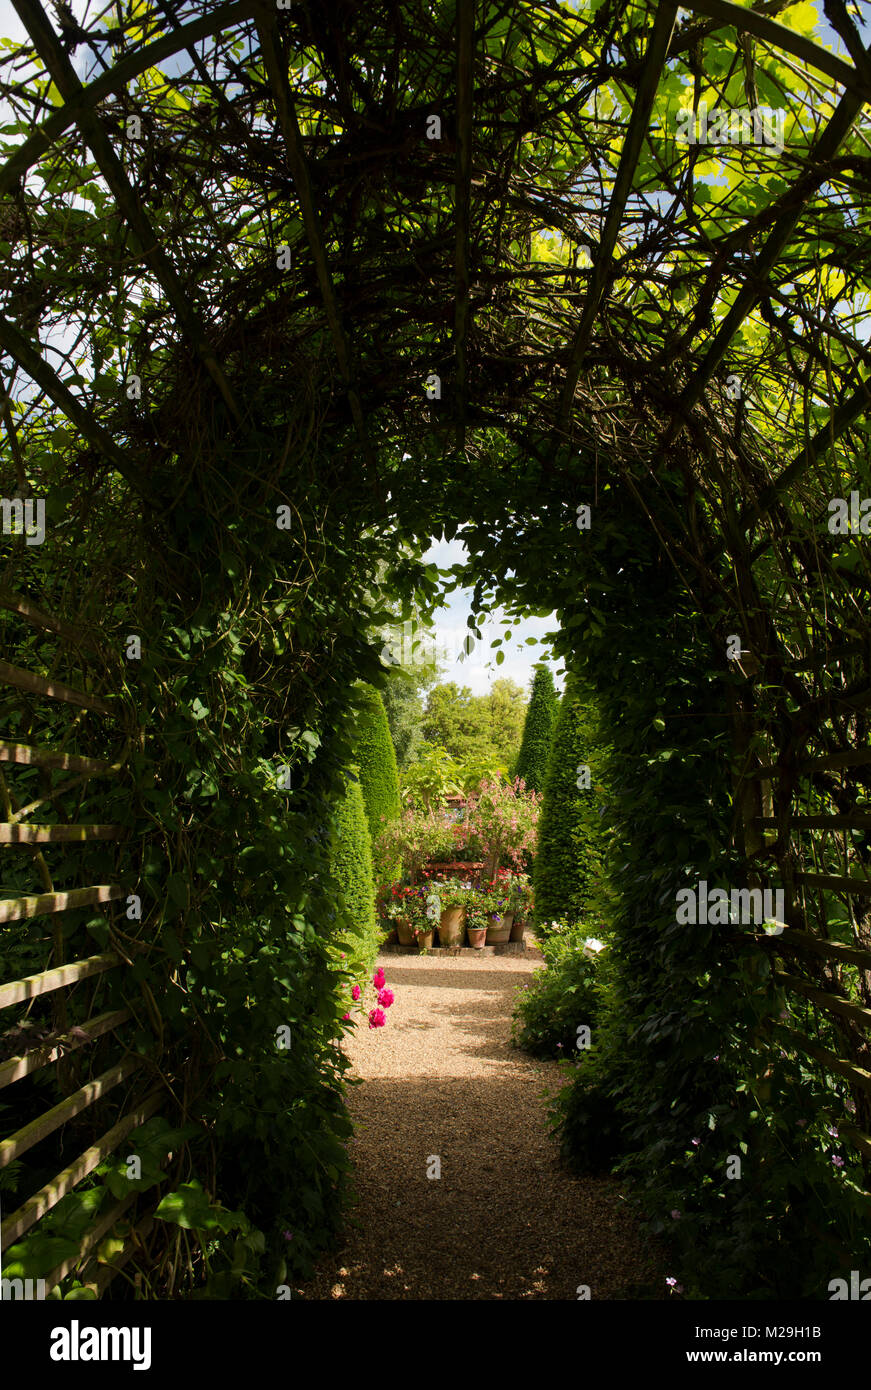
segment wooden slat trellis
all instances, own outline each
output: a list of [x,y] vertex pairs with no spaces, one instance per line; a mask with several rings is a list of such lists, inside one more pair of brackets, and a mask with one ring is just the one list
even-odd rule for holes
[[[125,1113],[124,1100],[148,1073],[146,1058],[131,1053],[122,1032],[133,1020],[136,1008],[100,1005],[102,980],[119,979],[127,961],[115,949],[66,961],[61,921],[67,914],[89,908],[104,909],[125,899],[125,888],[113,882],[55,889],[43,852],[52,853],[54,847],[73,854],[98,844],[125,843],[131,836],[126,826],[77,819],[48,822],[32,819],[46,805],[62,805],[67,794],[90,780],[102,785],[124,775],[125,763],[89,753],[4,739],[0,744],[0,764],[23,776],[32,768],[43,778],[67,772],[80,775],[25,806],[14,804],[12,785],[3,781],[6,817],[0,824],[0,844],[5,864],[18,852],[31,854],[45,892],[0,897],[0,924],[38,924],[47,917],[53,924],[48,941],[50,956],[43,970],[16,980],[0,980],[0,1012],[23,1007],[22,1027],[0,1030],[0,1038],[16,1039],[19,1049],[0,1061],[0,1086],[13,1103],[19,1086],[37,1073],[52,1072],[60,1099],[0,1138],[0,1167],[22,1159],[64,1134],[64,1148],[91,1129],[91,1142],[35,1192],[24,1191],[22,1200],[11,1212],[6,1199],[0,1231],[0,1251],[21,1239],[68,1194],[89,1178],[99,1163],[111,1156],[131,1131],[160,1109],[163,1092],[157,1091]],[[54,616],[24,595],[4,593],[0,607],[17,619],[57,640],[86,690],[4,660],[0,662],[0,684],[19,693],[18,698],[39,697],[116,724],[130,717],[126,704],[108,701],[99,687],[105,685],[111,643],[99,633]],[[76,1259],[63,1262],[46,1279],[48,1290],[91,1261],[99,1243],[138,1199],[134,1192],[127,1201],[112,1203],[89,1232]],[[45,999],[50,1010],[49,1032],[30,1034],[27,1014]],[[107,1107],[116,1118],[100,1133],[88,1117],[102,1115]],[[90,990],[90,1012],[82,1016],[82,989]],[[66,1027],[76,998],[76,1027]],[[90,652],[103,653],[100,663],[90,666]],[[101,1288],[107,1270],[100,1264]],[[56,731],[43,741],[57,742]]]

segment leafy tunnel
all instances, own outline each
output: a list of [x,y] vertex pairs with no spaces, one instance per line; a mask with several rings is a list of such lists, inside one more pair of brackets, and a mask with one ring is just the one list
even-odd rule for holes
[[[175,1249],[150,1221],[155,1185],[119,1190],[68,1246],[51,1244],[51,1209],[89,1174],[26,1142],[50,1095],[64,1103],[98,1077],[93,1107],[66,1113],[77,1148],[106,1159],[133,1127],[158,1114],[172,1129],[181,1169],[270,1230],[293,1225],[304,1271],[343,1211],[348,1157],[333,939],[344,912],[327,872],[328,829],[351,750],[355,682],[383,683],[382,625],[438,606],[440,576],[421,559],[431,536],[463,537],[479,619],[498,604],[559,615],[558,653],[596,699],[609,751],[611,1006],[600,1045],[563,1102],[562,1150],[581,1169],[629,1173],[652,1207],[692,1214],[677,1233],[708,1296],[825,1297],[825,1279],[866,1257],[871,1126],[871,780],[867,526],[871,51],[853,4],[650,0],[476,0],[285,3],[128,0],[71,7],[13,0],[21,34],[3,41],[0,192],[3,551],[2,764],[5,823],[49,829],[3,854],[0,1027],[17,1027],[21,1002],[50,994],[47,1027],[86,1026],[87,1046],[60,1050],[37,1086],[30,1063],[0,1062],[25,1096],[0,1146],[4,1244],[58,1285],[114,1221],[135,1217],[147,1289],[163,1297]],[[744,924],[676,921],[675,896],[700,882],[784,891],[780,934]],[[44,505],[45,542],[4,520]],[[722,1177],[732,1155],[744,1157],[742,1183]],[[287,1024],[295,1045],[279,1057],[273,1036]],[[711,1136],[700,1158],[686,1148],[701,1127]],[[261,1253],[284,1261],[277,1234]]]

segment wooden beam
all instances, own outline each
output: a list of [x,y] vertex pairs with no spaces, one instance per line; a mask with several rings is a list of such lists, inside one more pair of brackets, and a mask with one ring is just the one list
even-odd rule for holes
[[848,134],[863,103],[863,98],[852,91],[843,96],[821,135],[805,156],[811,167],[775,201],[774,207],[780,209],[764,244],[747,269],[748,277],[717,329],[705,355],[678,398],[676,413],[660,447],[669,446],[684,424],[679,415],[687,416],[690,410],[701,398],[710,379],[722,360],[739,327],[762,297],[765,282],[788,243],[796,226],[806,209],[808,200],[825,180],[828,166]]
[[95,110],[106,97],[125,91],[131,81],[144,72],[191,45],[208,38],[218,30],[231,28],[236,22],[252,17],[256,7],[256,0],[235,0],[235,2],[216,6],[205,15],[164,35],[145,47],[118,59],[111,67],[70,97],[37,127],[0,168],[0,198],[12,191],[33,165],[43,157],[66,130],[77,122],[78,114],[84,109]]
[[781,49],[825,74],[866,101],[871,101],[871,91],[854,67],[810,39],[799,34],[794,30],[764,15],[725,0],[682,0],[682,8],[721,22],[725,26],[734,27],[737,32],[750,34],[777,49]]
[[775,971],[773,975],[774,980],[789,992],[801,994],[826,1011],[845,1017],[865,1028],[871,1030],[871,1010],[859,1006],[825,991],[805,980],[782,971]]
[[[76,983],[81,980],[121,965],[121,959],[116,953],[105,953],[55,967],[49,970],[0,985],[0,1009]],[[49,896],[72,896],[68,895],[44,895]],[[0,917],[0,921],[11,919]],[[0,903],[0,908],[7,905]]]
[[871,761],[871,749],[857,749],[813,758],[799,763],[799,770],[837,770],[847,767],[868,765]]
[[85,629],[80,625],[75,625],[65,620],[56,618],[47,613],[22,595],[10,593],[0,593],[0,607],[19,616],[36,628],[52,632],[70,641],[102,651],[102,645]]
[[112,764],[107,761],[39,748],[23,744],[0,741],[0,762],[8,762],[26,766],[39,766],[64,770],[97,774],[116,773],[120,768],[120,764]]
[[33,694],[56,700],[100,713],[111,714],[115,712],[109,703],[97,696],[89,695],[71,688],[60,682],[39,676],[0,659],[0,684],[6,684]]
[[795,881],[811,887],[830,889],[854,895],[865,896],[871,895],[871,879],[860,879],[847,876],[821,874],[806,872],[795,872]]
[[45,1276],[46,1291],[51,1290],[72,1272],[99,1244],[116,1223],[136,1200],[139,1194],[135,1189],[125,1198],[110,1205],[109,1209],[97,1218],[95,1223],[89,1227],[81,1238],[78,1252],[64,1261]]
[[144,1064],[141,1057],[129,1057],[86,1083],[77,1091],[17,1131],[7,1139],[0,1143],[0,1169],[12,1162],[97,1101]]
[[0,1226],[0,1249],[4,1250],[23,1234],[54,1206],[116,1148],[131,1130],[139,1126],[157,1110],[165,1097],[165,1092],[161,1090],[146,1098],[140,1105],[123,1117],[94,1144],[77,1157],[72,1163],[5,1219]]
[[31,824],[0,822],[0,844],[20,844],[24,845],[48,843],[83,843],[96,840],[121,840],[128,837],[129,831],[124,827],[112,824]]
[[12,323],[0,314],[0,344],[9,354],[42,389],[49,398],[78,429],[87,441],[147,500],[151,500],[150,488],[127,460],[112,438],[71,392],[49,364]]
[[369,442],[362,406],[354,378],[351,350],[340,317],[322,231],[287,73],[287,64],[280,59],[276,30],[276,17],[274,13],[267,19],[258,13],[257,28],[265,67],[299,202],[304,225],[333,344],[355,427],[373,478],[377,478],[377,466]]
[[[172,263],[161,248],[159,236],[150,223],[96,112],[87,105],[78,105],[74,118],[92,152],[121,212],[139,244],[141,254],[163,289],[180,325],[219,391],[236,424],[241,423],[242,416],[224,372],[209,341],[198,315],[192,306],[190,290],[182,285]],[[13,0],[13,4],[52,80],[65,100],[81,96],[83,88],[74,67],[57,38],[38,0]]]
[[677,7],[668,0],[660,0],[650,41],[647,48],[600,241],[595,255],[581,317],[571,344],[559,411],[561,429],[566,430],[571,417],[575,392],[591,334],[611,273],[613,254],[643,143],[649,134],[650,118],[676,20]]
[[[785,829],[847,830],[854,829],[871,828],[871,814],[858,812],[852,815],[808,816],[798,816],[786,817]],[[781,823],[776,816],[758,817],[758,823],[768,829],[779,828]]]
[[778,1035],[799,1051],[816,1059],[833,1072],[844,1077],[854,1085],[871,1093],[871,1072],[846,1059],[841,1058],[832,1052],[813,1043],[791,1028],[779,1027],[776,1031]]
[[863,1154],[866,1158],[871,1158],[871,1136],[867,1135],[851,1124],[839,1122],[838,1129],[840,1138]]
[[456,359],[458,397],[457,432],[457,449],[464,448],[468,395],[468,341],[471,315],[470,304],[470,222],[473,112],[474,0],[457,0],[457,135],[455,207],[455,299],[454,343]]
[[[748,506],[739,521],[739,527],[743,532],[753,526],[807,469],[834,444],[835,440],[871,408],[871,386],[864,382],[854,393],[834,409],[830,417],[811,439],[806,443],[789,464],[768,487],[764,489],[756,503]],[[752,558],[756,559],[771,544],[771,538],[765,537],[754,550]]]
[[118,1010],[108,1011],[81,1025],[78,1030],[84,1037],[66,1035],[31,1049],[25,1054],[13,1057],[0,1064],[0,1089],[45,1066],[51,1064],[69,1052],[89,1043],[106,1033],[113,1030],[132,1016],[128,1007]]
[[800,955],[805,954],[821,957],[837,964],[854,964],[871,971],[871,951],[863,948],[821,938],[794,928],[790,928],[779,936],[763,934],[749,936],[758,945],[764,947],[777,954],[792,950]]
[[111,1262],[91,1264],[83,1274],[83,1285],[94,1290],[99,1300],[108,1286],[117,1274],[142,1247],[154,1224],[154,1215],[151,1211],[136,1226],[123,1250],[113,1257]]

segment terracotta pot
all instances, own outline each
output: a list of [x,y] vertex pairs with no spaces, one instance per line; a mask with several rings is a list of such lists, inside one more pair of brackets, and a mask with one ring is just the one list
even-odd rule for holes
[[486,941],[488,945],[507,943],[511,937],[512,914],[508,913],[501,917],[491,917],[486,933]]
[[408,921],[404,919],[397,919],[396,924],[396,931],[399,944],[405,946],[410,946],[415,944],[415,938],[412,927]]
[[417,944],[420,949],[428,949],[432,948],[435,928],[431,928],[428,930],[419,932],[417,938]]
[[465,907],[455,907],[446,909],[442,912],[439,927],[439,937],[440,945],[444,947],[457,947],[462,945],[465,929]]
[[469,927],[467,930],[469,945],[476,949],[482,949],[485,944],[487,936],[487,927]]
[[525,932],[527,925],[527,920],[524,918],[520,918],[515,915],[512,922],[510,936],[511,942],[523,942]]

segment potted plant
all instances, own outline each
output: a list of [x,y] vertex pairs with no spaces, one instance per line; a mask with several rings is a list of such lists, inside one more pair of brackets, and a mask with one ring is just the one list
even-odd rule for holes
[[533,889],[527,873],[516,873],[511,880],[511,906],[513,917],[510,935],[510,941],[522,942],[528,921],[534,909]]
[[510,939],[512,916],[510,909],[510,890],[504,880],[497,879],[483,885],[479,895],[486,910],[488,921],[486,941],[488,945],[507,943]]
[[[385,927],[395,929],[399,945],[406,946],[419,945],[419,939],[423,934],[425,944],[432,945],[432,929],[426,917],[426,895],[428,890],[424,887],[394,884],[386,890],[378,905]],[[429,942],[425,940],[429,927]]]
[[489,921],[490,904],[485,895],[481,894],[477,889],[470,889],[467,894],[466,909],[466,926],[470,946],[476,949],[481,949],[486,944]]
[[440,903],[439,934],[440,945],[444,947],[457,947],[462,945],[464,937],[468,889],[460,880],[451,878],[438,883]]

